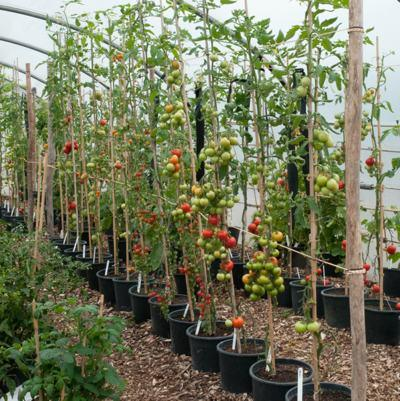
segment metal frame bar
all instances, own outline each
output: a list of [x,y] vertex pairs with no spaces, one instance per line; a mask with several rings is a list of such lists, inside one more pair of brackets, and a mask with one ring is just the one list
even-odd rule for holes
[[[25,74],[26,74],[26,71],[17,66],[15,66],[9,63],[2,61],[0,61],[0,65],[1,65],[7,68],[13,69],[17,69],[20,73]],[[46,84],[46,81],[38,76],[34,74],[31,73],[31,77],[39,82],[43,83],[41,84]]]

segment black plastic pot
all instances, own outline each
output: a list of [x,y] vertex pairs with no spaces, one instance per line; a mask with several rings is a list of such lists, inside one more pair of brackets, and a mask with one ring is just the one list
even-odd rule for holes
[[242,339],[242,348],[245,344],[260,346],[261,350],[260,352],[252,353],[239,353],[232,351],[232,339],[220,342],[217,346],[217,351],[219,355],[219,363],[221,374],[221,383],[224,390],[234,393],[252,393],[252,381],[249,372],[250,367],[260,359],[264,353],[265,341],[261,339],[247,339],[245,343]]
[[115,294],[114,289],[113,278],[114,278],[112,274],[111,265],[109,267],[109,275],[105,276],[105,270],[107,269],[104,269],[97,271],[96,275],[98,279],[98,285],[100,293],[104,295],[104,303],[114,305],[115,303]]
[[291,291],[290,282],[299,280],[299,278],[297,277],[284,277],[284,282],[285,290],[283,293],[279,293],[277,297],[278,306],[282,307],[291,308],[292,306],[292,302]]
[[[124,239],[118,239],[117,242],[118,254],[118,258],[123,260],[125,263],[126,255],[126,240]],[[114,249],[113,242],[113,236],[111,235],[112,236],[108,236],[108,240],[109,252],[112,253],[113,253]]]
[[328,325],[332,327],[339,328],[350,328],[350,315],[349,296],[345,294],[345,288],[329,288],[322,291],[321,293],[323,301],[325,318]]
[[75,240],[74,238],[71,244],[71,242],[63,243],[63,239],[57,239],[59,240],[55,240],[54,243],[58,250],[62,253],[64,253],[65,250],[71,248],[73,248]]
[[[370,299],[365,301],[365,311],[366,333],[366,337],[367,343],[374,344],[383,344],[396,346],[400,345],[400,312],[395,309],[396,302],[390,301],[384,301],[384,305],[385,307],[383,311],[379,311],[379,300]],[[392,309],[393,310],[388,309],[388,303]]]
[[[180,309],[169,313],[168,318],[170,330],[171,346],[171,350],[176,354],[181,354],[190,356],[190,349],[189,340],[186,334],[187,328],[193,325],[193,321],[183,320],[179,318],[183,316],[185,309]],[[196,318],[198,315],[196,313]]]
[[[351,390],[349,387],[339,384],[327,382],[321,382],[320,385],[322,392],[327,391],[331,391],[337,394],[338,397],[341,395],[351,396]],[[285,397],[285,401],[297,401],[297,386],[288,391]],[[303,385],[303,395],[309,395],[313,394],[314,390],[314,386],[311,382]],[[336,398],[339,401],[343,398]],[[323,396],[322,399],[323,401]]]
[[129,289],[133,286],[137,284],[137,280],[132,279],[128,280],[124,277],[114,277],[113,280],[115,299],[115,309],[122,311],[131,311],[131,305],[129,293]]
[[148,300],[149,298],[148,294],[140,293],[137,292],[137,285],[130,287],[128,292],[131,304],[131,308],[133,315],[134,321],[138,324],[150,319],[150,308]]
[[74,250],[76,251],[72,250],[75,248],[71,247],[64,250],[64,256],[73,258],[74,259],[75,259],[80,255],[82,254],[82,251]]
[[187,292],[186,282],[185,278],[185,274],[179,273],[175,273],[174,276],[175,281],[176,285],[176,289],[177,293],[182,294],[186,294]]
[[107,261],[102,263],[98,263],[92,264],[91,265],[87,271],[87,277],[89,288],[96,291],[99,291],[99,281],[97,276],[97,272],[101,270],[105,270]]
[[[303,312],[303,308],[304,286],[300,284],[300,280],[296,280],[291,282],[290,283],[292,303],[293,308],[295,313],[301,315]],[[318,318],[324,318],[324,307],[321,293],[323,289],[332,288],[332,285],[325,286],[317,283],[317,314]]]
[[232,271],[232,275],[234,283],[235,288],[237,289],[241,289],[245,288],[243,283],[242,278],[245,273],[245,263],[237,261],[234,262],[234,267]]
[[[187,328],[186,332],[189,339],[190,349],[190,353],[192,357],[192,368],[199,371],[210,372],[218,372],[220,371],[217,347],[218,343],[228,339],[232,339],[233,335],[219,336],[212,337],[208,336],[195,335],[197,323]],[[224,326],[224,322],[218,320],[217,324]]]
[[221,261],[218,259],[211,263],[210,270],[210,275],[212,280],[216,280],[216,277],[218,273]]
[[[287,392],[297,384],[297,380],[290,382],[281,382],[266,380],[256,373],[265,368],[266,360],[260,360],[252,365],[249,370],[252,382],[253,397],[254,401],[283,401]],[[308,364],[302,361],[296,360],[297,359],[278,358],[276,361],[276,365],[291,365],[300,368],[300,367],[304,369],[304,382],[307,383],[311,381],[313,372],[312,367]]]
[[[153,297],[148,300],[150,307],[152,333],[163,338],[170,338],[170,331],[169,324],[167,320],[162,312],[161,305],[157,300],[157,297]],[[187,296],[183,294],[179,294],[175,297],[179,300],[169,305],[168,306],[168,313],[177,310],[181,309],[185,307],[187,303]]]
[[383,285],[384,291],[387,296],[394,297],[400,297],[400,269],[392,269],[384,268],[384,278]]

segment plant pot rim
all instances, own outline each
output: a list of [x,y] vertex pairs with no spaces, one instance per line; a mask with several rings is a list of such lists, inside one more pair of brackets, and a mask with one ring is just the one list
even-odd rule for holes
[[131,280],[126,280],[126,276],[124,277],[113,277],[113,281],[116,282],[123,282],[130,283],[134,284],[132,283],[137,283],[138,281],[139,280],[135,280],[129,279]]
[[[149,298],[148,302],[151,304],[157,305],[161,305],[161,303],[156,301],[157,296],[152,296],[154,297]],[[183,305],[181,306],[186,306],[187,302],[187,301],[183,303],[172,303],[167,306],[169,306],[173,305],[176,306]],[[187,297],[187,295],[185,294],[176,294],[176,296],[183,296]]]
[[[209,336],[195,335],[195,334],[191,332],[196,329],[197,323],[195,323],[187,328],[186,333],[188,337],[196,339],[200,339],[204,341],[215,341],[217,340],[222,341],[228,339],[232,339],[233,335],[233,333],[225,336]],[[217,323],[225,323],[222,321],[217,321]]]
[[[257,381],[266,383],[277,386],[285,385],[293,387],[297,386],[297,381],[287,382],[283,382],[273,381],[262,378],[258,376],[254,373],[254,369],[259,366],[266,364],[266,359],[261,360],[256,362],[250,366],[249,371],[251,378]],[[310,374],[307,378],[313,376],[313,370],[311,365],[303,361],[297,359],[289,358],[277,358],[275,363],[282,362],[296,362],[292,365],[298,365],[302,366],[306,365],[310,372]],[[286,363],[289,364],[291,363]]]
[[384,271],[388,271],[400,273],[400,264],[398,267],[394,267],[388,268],[390,267],[384,267],[383,269]]
[[341,294],[335,294],[335,291],[339,290],[343,290],[346,288],[344,287],[330,287],[332,288],[327,288],[323,290],[322,290],[321,294],[326,297],[333,298],[349,298],[349,295]]
[[[96,275],[97,277],[108,280],[111,280],[115,277],[108,275],[104,275],[105,271],[105,269],[102,269],[98,271],[97,270]],[[110,274],[110,269],[109,272]],[[112,271],[113,273],[113,270]]]
[[[190,323],[191,325],[195,323],[195,322],[186,321],[175,318],[181,314],[183,317],[183,314],[186,309],[187,308],[181,308],[183,309],[179,309],[169,312],[168,315],[168,319],[166,320],[169,320],[180,323]],[[195,317],[198,315],[199,311],[198,309],[196,310],[195,311]],[[189,315],[189,312],[188,313]]]
[[[266,354],[263,350],[262,352],[242,353],[232,352],[231,348],[228,350],[223,347],[228,344],[232,344],[232,339],[227,339],[217,344],[217,351],[222,354],[226,355],[242,357],[254,357],[262,355]],[[264,339],[256,338],[249,338],[245,341],[253,342],[251,343],[257,343],[265,345],[265,341]],[[243,344],[245,339],[241,339],[241,343]]]
[[[289,285],[292,286],[296,287],[300,287],[304,288],[305,286],[301,284],[300,283],[301,279],[299,280],[295,280],[290,282]],[[327,289],[329,289],[333,287],[333,285],[332,283],[328,285],[324,285],[320,284],[317,282],[317,287]]]
[[[379,305],[379,299],[365,299],[364,304],[365,310],[367,310],[374,313],[385,314],[396,314],[400,316],[400,311],[395,309],[391,310],[385,310],[381,311],[381,310],[370,307],[368,307],[368,304],[375,304]],[[396,302],[391,300],[384,300],[384,303],[389,303],[393,308],[396,304]]]

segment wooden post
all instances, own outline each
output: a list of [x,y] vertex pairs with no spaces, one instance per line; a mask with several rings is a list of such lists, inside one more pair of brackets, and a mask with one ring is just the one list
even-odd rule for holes
[[[310,84],[308,98],[308,105],[307,122],[309,142],[308,141],[309,161],[309,194],[310,198],[315,198],[315,190],[314,186],[315,174],[315,166],[316,158],[312,143],[314,126],[313,105],[314,100],[311,94],[313,91],[313,84],[312,77],[314,65],[313,58],[312,32],[313,26],[313,0],[308,1],[307,19],[308,39],[308,57],[307,74],[310,78]],[[310,239],[311,271],[312,295],[313,304],[312,305],[312,320],[317,322],[317,264],[316,260],[317,240],[317,229],[316,212],[312,208],[310,211]],[[314,371],[313,379],[314,389],[314,400],[319,401],[320,381],[318,355],[318,338],[313,334],[312,357],[312,364]]]
[[[48,135],[47,139],[48,151],[48,162],[50,166],[48,169],[46,187],[46,216],[47,232],[50,236],[54,236],[54,219],[53,196],[53,189],[54,169],[56,158],[55,146],[54,142],[53,123],[53,118],[51,110],[54,96],[54,92],[50,92],[48,98]],[[49,62],[48,67],[48,76],[51,80],[53,78],[51,65]]]
[[363,0],[350,0],[349,11],[349,40],[348,85],[346,96],[345,131],[345,153],[346,210],[346,267],[349,271],[350,311],[351,321],[352,355],[352,401],[366,401],[367,370],[366,365],[366,351],[363,272],[362,265],[360,223],[360,162],[361,140],[362,98],[363,72]]
[[31,76],[30,63],[26,63],[26,97],[27,101],[28,121],[28,144],[27,167],[27,183],[28,205],[28,231],[32,233],[33,227],[34,199],[34,171],[35,155],[36,151],[35,146],[36,129],[35,124],[35,114],[33,102],[33,97],[31,81]]

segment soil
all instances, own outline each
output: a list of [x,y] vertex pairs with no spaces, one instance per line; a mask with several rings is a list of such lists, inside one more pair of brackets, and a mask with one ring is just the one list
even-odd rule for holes
[[199,332],[199,336],[204,337],[223,337],[228,336],[232,334],[232,330],[226,327],[224,323],[217,323],[215,333],[214,333],[211,335],[210,335],[203,330],[203,328],[201,328]]
[[[241,354],[256,354],[263,353],[265,350],[265,346],[260,344],[250,342],[246,343],[246,344],[242,342],[241,350]],[[226,347],[224,350],[228,352],[234,353],[238,354],[240,352],[236,349],[232,351],[231,345],[230,347]]]
[[[258,371],[254,373],[259,377],[266,380],[280,383],[297,382],[298,372],[299,365],[277,364],[276,369],[276,374],[272,376],[270,373],[265,371],[265,365],[262,365]],[[303,373],[305,377],[310,376],[311,372],[307,369],[304,369]]]
[[[324,390],[323,392],[322,390],[320,397],[320,401],[351,401],[351,396],[337,391],[330,391]],[[303,401],[313,401],[313,394],[303,395]],[[297,396],[295,400],[292,401],[297,401]]]

